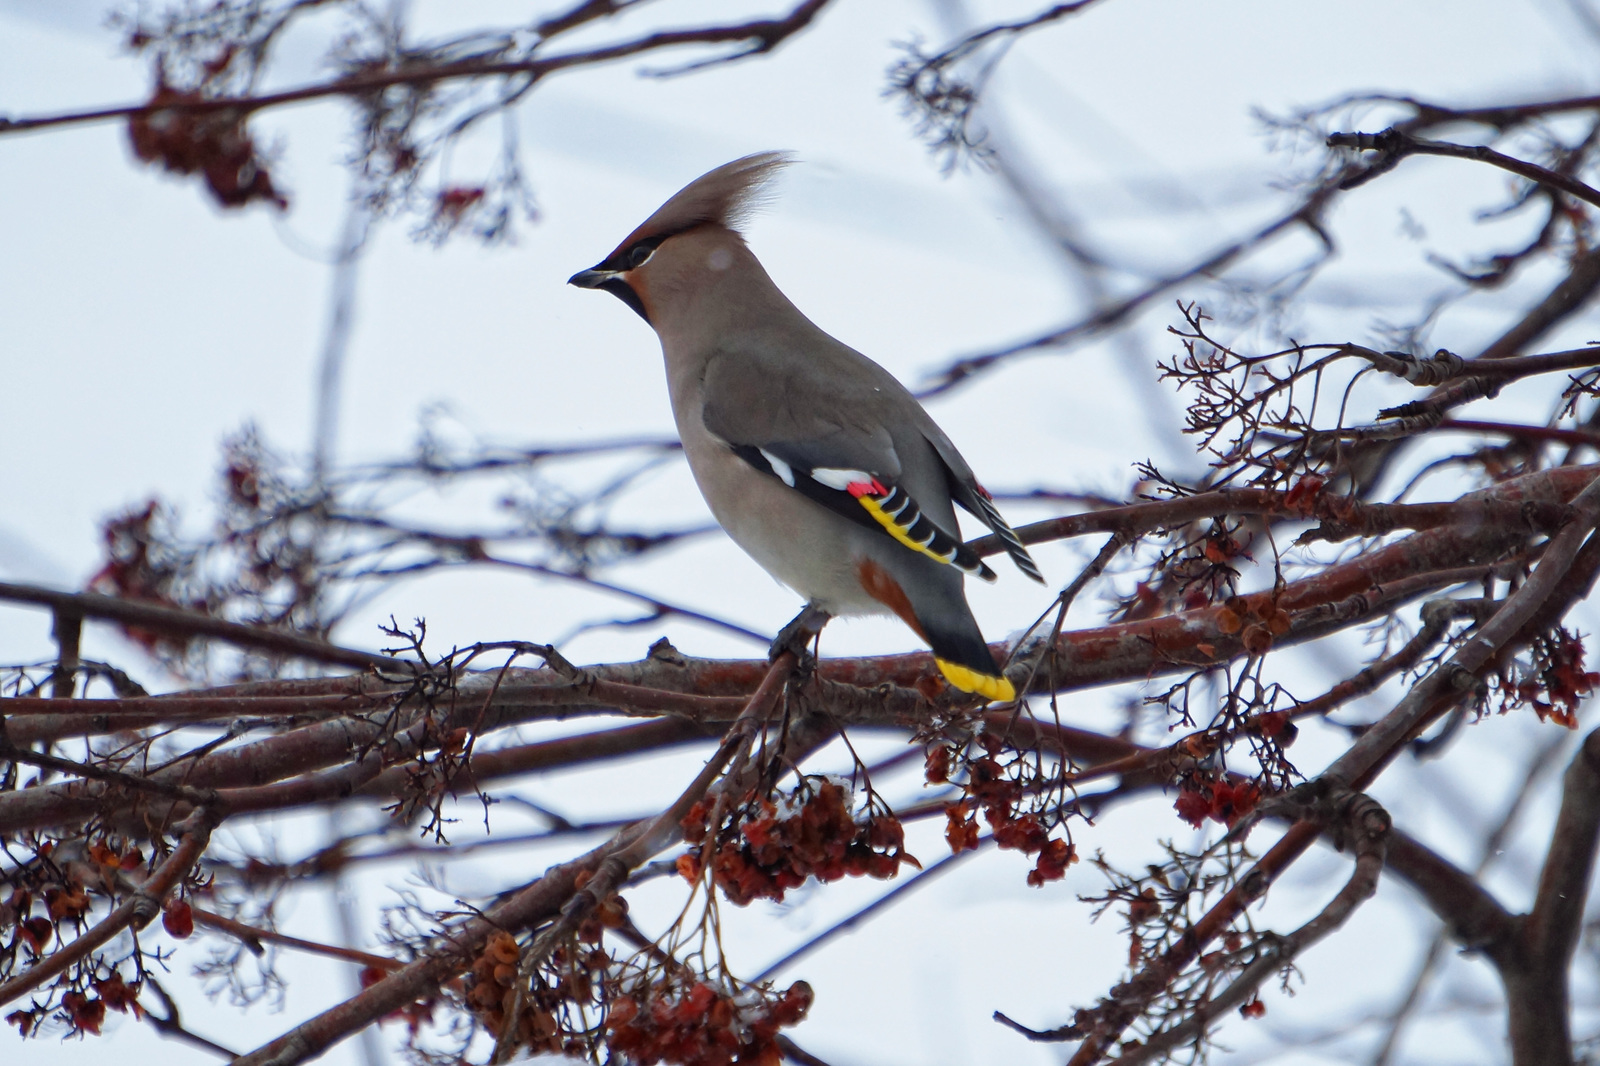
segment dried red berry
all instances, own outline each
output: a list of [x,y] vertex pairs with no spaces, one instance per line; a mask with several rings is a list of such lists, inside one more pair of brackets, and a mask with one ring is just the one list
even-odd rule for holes
[[194,923],[191,904],[182,899],[173,899],[164,909],[162,919],[163,926],[167,933],[176,939],[185,939],[192,935],[194,930]]

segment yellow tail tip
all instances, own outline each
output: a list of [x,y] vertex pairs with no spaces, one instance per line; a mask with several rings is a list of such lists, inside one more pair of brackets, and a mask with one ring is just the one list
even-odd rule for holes
[[1016,692],[1012,683],[1005,676],[984,674],[970,668],[946,660],[935,658],[936,663],[947,681],[953,686],[965,692],[976,694],[994,702],[1010,702],[1016,699]]

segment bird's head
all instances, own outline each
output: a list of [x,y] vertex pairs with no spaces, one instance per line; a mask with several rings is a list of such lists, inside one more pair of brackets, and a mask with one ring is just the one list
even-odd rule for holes
[[763,152],[732,161],[696,179],[666,202],[598,264],[569,278],[570,285],[610,291],[652,325],[658,325],[656,308],[673,293],[690,292],[709,277],[735,266],[738,258],[749,255],[738,229],[761,203],[763,190],[775,173],[792,160],[785,152]]

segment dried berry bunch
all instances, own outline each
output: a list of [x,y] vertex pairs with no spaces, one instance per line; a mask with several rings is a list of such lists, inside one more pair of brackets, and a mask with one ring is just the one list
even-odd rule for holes
[[[346,545],[328,514],[339,506],[325,488],[310,483],[263,445],[252,429],[247,429],[224,443],[218,515],[211,531],[197,538],[184,534],[174,509],[156,499],[107,519],[102,528],[105,562],[87,584],[92,591],[164,607],[187,609],[230,620],[323,636],[341,619],[350,599],[339,586],[343,573],[336,559]],[[131,627],[126,632],[177,674],[209,681],[214,673],[256,678],[280,673],[282,662],[257,656],[216,671],[202,641],[175,641]]]
[[137,1019],[143,1019],[144,1011],[138,1000],[142,982],[127,983],[120,972],[114,970],[106,977],[90,977],[86,982],[88,987],[82,990],[74,989],[61,994],[59,1004],[53,1012],[47,1006],[36,1004],[30,1009],[12,1011],[6,1017],[6,1023],[17,1027],[21,1037],[29,1037],[53,1013],[56,1020],[64,1024],[69,1032],[100,1036],[108,1008],[120,1013],[130,1014]]
[[[525,979],[521,946],[512,934],[501,929],[490,936],[460,984],[462,1002],[475,1021],[507,1048],[524,1048],[534,1054],[564,1054],[590,1058],[596,1048],[594,1022],[606,1009],[608,992],[625,968],[601,945],[604,928],[617,928],[626,921],[627,904],[620,896],[612,895],[581,926],[576,937],[552,951],[548,960]],[[410,1024],[413,1046],[419,1024],[431,1019],[431,1003],[416,1003],[398,1015]],[[508,1026],[514,1030],[508,1039]]]
[[709,856],[713,877],[730,901],[742,907],[758,897],[781,903],[787,890],[801,886],[810,876],[827,883],[848,876],[868,875],[882,880],[894,877],[903,863],[919,867],[920,863],[904,849],[904,829],[893,813],[870,801],[861,812],[851,812],[849,785],[831,778],[804,778],[788,798],[754,800],[738,818],[713,838],[708,838],[709,805],[704,801],[694,806],[683,821],[685,841],[699,847],[680,857],[677,869],[689,881],[699,880]]
[[286,198],[274,185],[267,165],[245,123],[246,112],[237,108],[208,111],[194,110],[204,99],[201,94],[159,84],[148,104],[150,110],[130,118],[129,137],[136,158],[181,175],[199,175],[217,203],[224,208],[240,208],[258,200],[269,203],[282,210],[289,206]]
[[950,782],[955,764],[966,773],[960,785],[965,798],[946,807],[946,839],[954,853],[977,848],[981,839],[976,815],[981,811],[998,847],[1037,857],[1034,868],[1027,875],[1027,884],[1036,887],[1064,877],[1067,868],[1078,860],[1075,847],[1065,836],[1052,836],[1052,830],[1063,825],[1065,807],[1057,800],[1056,779],[1038,763],[1014,750],[1007,759],[1004,739],[998,734],[984,729],[975,736],[976,748],[959,749],[948,743],[937,743],[927,751],[924,776],[931,785]]
[[1529,664],[1514,664],[1503,669],[1497,679],[1501,696],[1502,712],[1524,705],[1532,707],[1541,720],[1549,720],[1572,729],[1578,728],[1577,711],[1582,700],[1600,686],[1600,673],[1584,670],[1586,651],[1583,638],[1559,626],[1535,639],[1531,644],[1532,660]]
[[778,1066],[784,1056],[778,1041],[779,1030],[800,1023],[814,999],[810,985],[798,981],[782,992],[756,988],[732,996],[698,980],[687,988],[663,981],[613,1000],[605,1021],[607,1049],[627,1062],[648,1066],[661,1062],[688,1066]]
[[[5,1018],[24,1037],[37,1034],[48,1020],[70,1033],[100,1034],[107,1009],[142,1017],[138,996],[146,980],[146,960],[161,961],[161,952],[146,952],[135,939],[131,953],[119,955],[81,953],[73,946],[90,924],[93,909],[126,888],[124,875],[142,870],[147,864],[143,850],[128,842],[105,836],[88,843],[45,841],[36,848],[34,858],[10,871],[11,890],[0,902],[0,983],[26,972],[52,951],[70,951],[81,956],[31,1000],[28,1008],[11,1011]],[[132,981],[123,975],[124,966],[132,972]]]
[[1183,820],[1198,828],[1208,819],[1232,828],[1244,817],[1254,810],[1262,796],[1261,786],[1257,782],[1227,775],[1213,776],[1196,771],[1184,775],[1180,780],[1178,798],[1173,806]]

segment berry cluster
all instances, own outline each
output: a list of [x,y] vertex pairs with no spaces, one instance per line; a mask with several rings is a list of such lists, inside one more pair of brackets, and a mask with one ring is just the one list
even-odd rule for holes
[[148,104],[157,111],[133,115],[129,121],[128,134],[135,154],[141,161],[159,165],[176,174],[200,174],[216,202],[224,208],[238,208],[258,199],[272,203],[282,210],[288,202],[274,186],[264,161],[245,125],[241,112],[204,112],[167,109],[161,105],[192,103],[202,100],[200,92],[182,91],[160,83]]
[[[513,1005],[520,955],[520,949],[514,936],[502,930],[497,931],[488,938],[483,950],[475,959],[469,975],[465,980],[467,990],[465,998],[467,1005],[490,1033],[498,1037],[504,1026],[506,1015]],[[528,1031],[543,1028],[525,1016],[523,1020],[524,1038],[547,1035]],[[542,1042],[528,1039],[530,1046],[540,1050],[546,1050]]]
[[1226,777],[1210,780],[1191,776],[1181,782],[1179,794],[1174,806],[1180,817],[1198,829],[1207,818],[1231,828],[1243,817],[1249,814],[1261,800],[1261,788],[1255,781],[1231,780]]
[[1584,671],[1586,650],[1582,639],[1560,626],[1536,639],[1531,646],[1534,661],[1531,671],[1519,680],[1513,681],[1503,669],[1499,688],[1505,694],[1503,710],[1518,705],[1531,705],[1541,720],[1549,720],[1575,730],[1578,725],[1576,711],[1581,700],[1600,686],[1600,673]]
[[[748,807],[743,818],[710,853],[714,880],[730,901],[741,907],[758,898],[782,901],[787,890],[801,886],[809,876],[828,883],[849,876],[894,877],[902,863],[921,867],[915,858],[904,851],[904,829],[892,812],[869,809],[858,816],[850,811],[849,791],[831,779],[803,782],[796,794],[779,804],[763,799]],[[692,846],[707,843],[708,805],[703,801],[694,806],[682,822],[685,838]],[[678,858],[678,871],[693,882],[701,876],[706,848],[701,847]],[[797,806],[798,799],[808,791],[810,796]]]
[[[58,951],[70,945],[72,930],[82,931],[97,900],[115,893],[119,876],[145,866],[144,852],[133,846],[120,846],[105,838],[63,855],[49,840],[37,846],[38,864],[18,873],[19,882],[0,901],[0,980],[17,970],[23,952],[34,965],[53,947]],[[37,1035],[41,1025],[52,1016],[74,1034],[100,1034],[108,1010],[144,1016],[138,998],[144,974],[137,961],[131,982],[111,963],[91,954],[76,962],[50,986],[46,997],[34,999],[30,1008],[10,1012],[4,1019],[24,1036]]]
[[[627,903],[620,895],[611,894],[578,926],[576,942],[556,948],[550,958],[555,974],[541,973],[530,988],[525,985],[517,1022],[517,1044],[537,1053],[565,1053],[587,1058],[590,1049],[563,1017],[574,1006],[587,1010],[598,1005],[596,991],[613,959],[599,946],[606,928],[619,928],[627,922]],[[516,1003],[521,951],[513,934],[499,930],[490,936],[464,979],[466,1006],[493,1036],[499,1038]],[[414,1031],[420,1020],[416,1015],[428,1004],[413,1004],[407,1017]],[[576,880],[581,890],[591,874],[583,873]]]
[[[1022,783],[1008,774],[997,758],[1002,748],[1000,737],[986,732],[977,737],[987,754],[967,762],[966,798],[946,808],[946,839],[954,853],[977,848],[980,839],[976,813],[981,810],[999,847],[1037,856],[1034,868],[1027,874],[1027,883],[1034,888],[1064,877],[1066,868],[1077,861],[1075,846],[1063,838],[1053,837],[1038,813],[1019,810],[1024,793]],[[930,784],[948,783],[955,752],[948,746],[938,744],[927,752],[924,775]]]
[[[138,1000],[141,986],[139,982],[128,984],[120,972],[113,970],[108,977],[92,977],[84,988],[71,989],[62,995],[56,1013],[57,1019],[65,1022],[71,1032],[99,1035],[105,1019],[107,1008],[142,1019],[145,1013]],[[49,1008],[36,1003],[34,1009],[14,1011],[7,1015],[6,1022],[18,1028],[20,1036],[27,1037],[33,1034],[49,1012]]]
[[[133,871],[143,866],[143,854],[135,847],[124,853],[97,841],[86,847],[88,861],[64,861],[50,865],[57,875],[54,879],[33,882],[34,892],[19,884],[6,898],[0,900],[0,931],[12,926],[17,927],[9,949],[25,944],[33,956],[40,956],[53,939],[61,940],[59,927],[63,923],[80,924],[92,907],[91,889],[106,890],[118,871]],[[41,858],[49,856],[53,850],[48,844],[40,851]],[[36,903],[43,903],[44,914],[34,914]]]
[[641,1066],[668,1063],[684,1066],[779,1066],[783,1055],[777,1040],[780,1028],[793,1026],[803,1019],[813,1000],[811,987],[802,980],[781,993],[755,989],[733,998],[700,981],[686,990],[658,984],[611,1002],[605,1022],[607,1049]]

